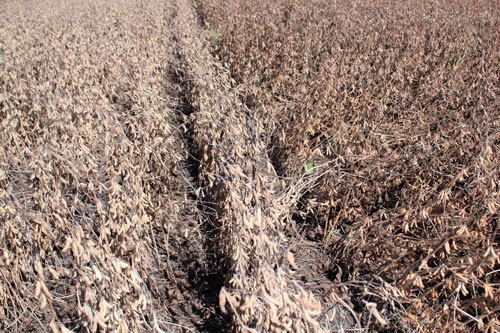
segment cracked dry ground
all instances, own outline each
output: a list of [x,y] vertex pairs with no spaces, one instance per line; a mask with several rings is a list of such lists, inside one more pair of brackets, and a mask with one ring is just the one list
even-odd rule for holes
[[[202,30],[190,1],[64,1],[5,1],[0,4],[0,131],[1,135],[0,166],[0,240],[0,330],[19,331],[218,331],[263,329],[267,331],[294,330],[321,330],[353,325],[351,315],[340,308],[331,316],[321,315],[324,308],[333,309],[321,257],[313,244],[302,244],[285,232],[284,221],[306,183],[289,186],[278,178],[267,155],[266,136],[272,124],[262,124],[262,109],[251,109],[242,102],[243,88],[236,86],[226,70],[207,50],[207,32]],[[306,283],[316,286],[311,292]]]

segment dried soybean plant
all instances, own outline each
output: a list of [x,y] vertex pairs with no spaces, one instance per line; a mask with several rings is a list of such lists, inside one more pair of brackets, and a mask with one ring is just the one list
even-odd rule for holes
[[189,185],[183,175],[183,164],[187,154],[173,115],[176,102],[166,89],[171,83],[165,82],[172,53],[168,32],[162,29],[166,7],[163,1],[117,1],[112,3],[97,1],[75,1],[5,2],[0,5],[0,222],[0,329],[12,331],[45,330],[61,331],[85,329],[91,331],[103,330],[134,331],[168,329],[164,324],[169,315],[160,299],[153,299],[150,288],[163,279],[161,257],[155,239],[194,205],[184,195]]
[[325,331],[342,320],[349,319],[350,313],[325,317],[324,324],[317,321],[324,309],[321,299],[294,275],[299,268],[290,249],[291,243],[284,231],[291,200],[285,195],[281,180],[277,176],[267,153],[265,127],[263,123],[263,109],[251,108],[242,102],[247,88],[243,85],[235,87],[227,69],[209,53],[207,42],[211,38],[210,31],[202,31],[196,22],[196,14],[187,1],[181,1],[178,10],[179,16],[174,23],[179,29],[181,67],[189,101],[193,107],[192,122],[195,146],[201,161],[201,177],[209,185],[203,194],[216,204],[216,215],[213,219],[214,228],[220,229],[216,246],[227,270],[226,283],[219,294],[219,305],[222,311],[232,313],[234,329],[241,331]]
[[[323,1],[261,1],[252,4],[242,1],[198,3],[198,9],[208,29],[214,32],[212,51],[229,66],[232,76],[239,84],[255,84],[254,94],[248,102],[266,107],[264,118],[271,122],[278,121],[277,130],[268,134],[276,168],[285,176],[297,177],[306,162],[328,163],[330,172],[321,179],[319,185],[302,196],[296,222],[306,226],[308,236],[324,244],[331,258],[333,280],[349,297],[348,301],[363,312],[363,322],[376,326],[387,322],[395,329],[496,330],[499,324],[498,291],[499,245],[498,227],[499,147],[499,67],[498,26],[500,14],[495,2],[462,1],[458,3],[397,4],[389,1],[334,3]],[[374,319],[372,307],[365,304],[376,304],[385,321]]]

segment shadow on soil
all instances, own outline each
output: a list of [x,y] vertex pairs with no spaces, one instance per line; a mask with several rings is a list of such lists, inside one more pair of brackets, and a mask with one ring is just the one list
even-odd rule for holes
[[[197,193],[189,193],[190,198],[197,202],[197,214],[198,222],[192,222],[198,225],[192,229],[198,229],[202,237],[201,244],[190,239],[186,238],[177,250],[184,253],[181,259],[186,287],[179,290],[186,293],[185,297],[192,297],[196,299],[188,301],[194,304],[191,310],[186,311],[186,315],[191,312],[198,320],[193,320],[193,324],[199,332],[230,332],[232,323],[230,316],[221,312],[218,305],[219,293],[225,282],[226,276],[226,271],[217,250],[218,231],[215,224],[218,204],[216,200],[211,199],[210,194],[205,194],[202,190]],[[192,136],[193,128],[190,117],[194,111],[189,98],[189,90],[183,78],[183,73],[176,70],[171,73],[170,79],[181,87],[179,95],[180,102],[178,111],[184,119],[184,125],[187,129],[183,136],[188,152],[186,167],[194,184],[200,188],[205,186],[204,181],[200,175],[201,165],[199,152]]]

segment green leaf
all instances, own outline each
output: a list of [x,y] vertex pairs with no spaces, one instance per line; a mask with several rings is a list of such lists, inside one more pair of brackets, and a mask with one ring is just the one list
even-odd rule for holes
[[172,115],[173,114],[169,113],[163,112],[162,115],[163,119],[168,122],[171,122],[173,120]]
[[317,171],[316,168],[316,164],[313,162],[308,162],[306,165],[306,174],[309,175]]

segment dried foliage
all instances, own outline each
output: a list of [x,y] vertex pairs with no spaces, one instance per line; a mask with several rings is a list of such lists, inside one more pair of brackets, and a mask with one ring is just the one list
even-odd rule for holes
[[250,106],[261,106],[267,111],[261,116],[266,124],[279,123],[266,129],[275,165],[280,174],[295,179],[304,172],[303,165],[313,160],[325,173],[303,198],[296,220],[309,228],[309,235],[325,244],[331,258],[336,284],[350,296],[350,301],[362,313],[364,326],[375,328],[387,322],[394,330],[499,330],[500,266],[499,252],[500,120],[499,35],[500,11],[495,1],[425,2],[361,1],[354,2],[306,1],[235,1],[198,2],[198,10],[212,38],[212,50],[230,69],[232,77],[240,84],[254,86],[253,93],[244,100]]
[[195,210],[195,203],[185,198],[190,186],[184,168],[187,155],[175,114],[176,103],[173,83],[167,81],[171,54],[169,32],[163,31],[165,6],[163,1],[113,1],[76,1],[4,2],[0,8],[0,324],[1,331],[47,331],[88,330],[144,331],[168,329],[165,296],[155,291],[163,284],[166,266],[164,237]]
[[215,244],[227,270],[226,277],[227,282],[219,294],[219,304],[222,311],[232,312],[234,328],[240,331],[264,331],[269,332],[292,331],[323,331],[328,327],[336,325],[341,319],[348,320],[350,316],[344,313],[328,317],[322,325],[317,319],[322,313],[322,304],[313,292],[306,290],[303,282],[295,276],[294,271],[299,268],[295,263],[290,241],[284,234],[284,220],[293,202],[291,198],[297,191],[293,189],[286,190],[277,176],[266,152],[266,133],[262,121],[262,109],[250,109],[239,100],[246,94],[243,86],[235,88],[227,70],[209,53],[206,40],[211,37],[197,25],[195,13],[187,1],[179,1],[178,15],[172,23],[178,30],[180,68],[189,101],[194,109],[192,115],[193,137],[197,153],[201,158],[200,176],[206,184],[203,196],[211,199],[216,213],[213,219],[214,227],[220,230]]
[[500,9],[495,1],[426,2],[293,0],[219,1],[208,2],[123,0],[51,1],[2,1],[0,13],[0,331],[206,331],[210,321],[224,321],[226,312],[237,331],[335,331],[339,330],[448,331],[500,331],[499,189],[500,185],[500,31]]

